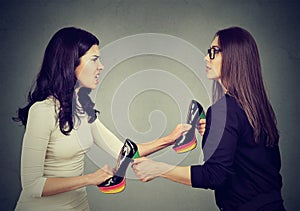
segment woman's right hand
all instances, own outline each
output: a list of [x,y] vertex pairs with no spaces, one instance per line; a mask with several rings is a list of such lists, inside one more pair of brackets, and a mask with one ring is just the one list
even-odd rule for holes
[[105,167],[99,169],[95,172],[87,175],[88,176],[89,184],[92,185],[98,185],[102,183],[108,179],[113,176],[113,169],[107,165],[103,166]]
[[182,135],[191,129],[192,126],[189,124],[178,124],[175,128],[169,135],[170,136],[167,136],[170,143],[170,144],[174,144],[176,140],[177,139]]

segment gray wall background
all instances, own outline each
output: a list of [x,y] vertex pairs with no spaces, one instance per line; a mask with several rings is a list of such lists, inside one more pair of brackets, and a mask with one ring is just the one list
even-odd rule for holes
[[[1,3],[0,16],[0,48],[1,62],[0,71],[1,77],[0,90],[2,90],[1,113],[0,181],[0,210],[13,210],[21,189],[19,171],[22,138],[24,130],[11,120],[18,106],[24,105],[25,99],[25,94],[30,87],[42,61],[44,49],[53,33],[65,26],[76,26],[92,32],[100,38],[102,46],[127,36],[142,33],[162,33],[180,37],[205,52],[210,43],[215,32],[219,29],[234,25],[242,26],[252,33],[258,44],[262,62],[264,79],[272,103],[276,112],[281,136],[280,144],[282,158],[283,196],[287,210],[299,210],[299,153],[300,147],[298,135],[299,97],[297,86],[299,77],[300,54],[299,29],[299,1],[287,0],[225,1],[221,0],[211,1],[177,1],[173,0],[151,1],[125,1],[93,0],[85,1],[55,0],[45,1],[29,0],[21,1],[13,0]],[[88,187],[90,205],[93,210],[217,210],[214,201],[213,192],[209,190],[199,190],[170,182],[162,179],[158,179],[145,184],[133,179],[128,179],[126,190],[120,194],[108,195],[100,193],[96,187]],[[183,79],[190,87],[197,99],[202,99],[201,84],[194,84],[194,76],[178,63],[162,58],[144,56],[121,63],[108,76],[107,82],[102,85],[100,100],[97,106],[102,110],[101,119],[118,137],[122,138],[115,128],[110,115],[110,101],[112,97],[113,91],[120,82],[130,75],[130,71],[121,72],[128,69],[134,72],[144,69],[155,68],[167,69]],[[168,134],[180,119],[176,114],[179,110],[173,106],[170,99],[163,94],[150,91],[136,98],[129,113],[136,128],[142,131],[147,129],[150,125],[141,116],[147,116],[152,108],[157,108],[163,104],[172,106],[165,109],[168,124],[163,135]],[[199,162],[199,151],[193,150],[180,164],[190,164]],[[86,162],[86,172],[92,172],[98,167],[87,157]],[[209,104],[205,101],[205,108]]]

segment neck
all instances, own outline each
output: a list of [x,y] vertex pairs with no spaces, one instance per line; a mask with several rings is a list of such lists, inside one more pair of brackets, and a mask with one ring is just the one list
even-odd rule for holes
[[221,86],[223,90],[223,91],[225,95],[228,91],[225,87],[221,81],[221,79],[218,79],[218,81]]

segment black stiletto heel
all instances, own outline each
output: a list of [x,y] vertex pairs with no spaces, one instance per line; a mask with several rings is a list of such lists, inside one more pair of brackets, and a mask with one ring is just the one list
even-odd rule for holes
[[134,159],[140,157],[137,146],[134,142],[128,139],[126,139],[124,144],[120,152],[117,163],[115,168],[116,172],[113,177],[112,177],[108,179],[104,182],[99,185],[98,186],[101,192],[106,193],[118,193],[124,190],[126,185],[126,181],[125,177],[126,171],[129,165],[133,160]]
[[195,100],[192,100],[189,106],[189,108],[187,118],[187,124],[191,124],[192,128],[185,134],[184,134],[177,139],[173,147],[173,148],[176,152],[177,153],[182,153],[187,152],[194,149],[197,145],[197,141],[195,132],[196,126],[197,125],[200,118],[205,118],[205,114],[204,113],[203,108],[200,104],[200,103]]

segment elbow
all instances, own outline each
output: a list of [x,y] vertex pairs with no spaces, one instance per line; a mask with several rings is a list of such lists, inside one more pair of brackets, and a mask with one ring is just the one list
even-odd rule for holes
[[226,183],[233,173],[234,172],[223,168],[219,166],[208,166],[204,165],[202,166],[194,166],[192,172],[191,171],[192,177],[192,187],[197,188],[211,189],[214,190],[222,186]]
[[22,185],[23,192],[27,195],[34,198],[39,198],[44,196],[43,191],[46,180],[46,178],[41,178],[39,179],[34,181],[34,182],[26,184],[27,185]]
[[219,188],[220,187],[224,184],[225,184],[229,177],[229,174],[225,173],[224,174],[214,175],[212,175],[209,179],[207,184],[207,188],[214,190]]

